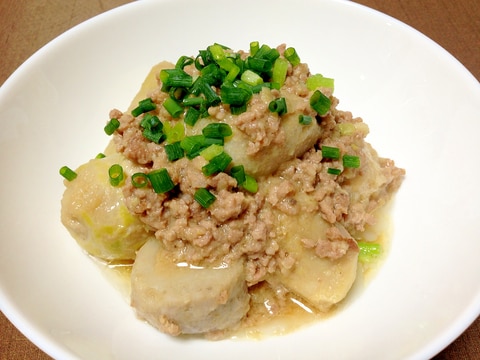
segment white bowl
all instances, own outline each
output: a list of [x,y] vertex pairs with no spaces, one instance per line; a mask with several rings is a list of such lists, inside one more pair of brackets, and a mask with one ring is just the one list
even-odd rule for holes
[[[70,30],[37,52],[7,80],[0,90],[1,217],[0,262],[0,308],[10,320],[40,348],[57,359],[152,359],[156,358],[237,359],[256,358],[279,359],[426,359],[438,353],[464,331],[480,313],[480,221],[478,179],[480,116],[480,83],[446,51],[413,29],[385,15],[347,1],[325,0],[201,1],[167,0],[135,2],[98,16]],[[294,47],[313,71],[335,78],[340,107],[364,118],[372,131],[368,138],[381,155],[392,158],[407,171],[407,177],[397,195],[392,214],[394,227],[389,257],[374,279],[335,316],[285,336],[271,337],[260,341],[230,340],[215,342],[169,338],[137,319],[124,297],[80,249],[59,221],[60,201],[64,187],[57,170],[63,165],[78,166],[102,150],[108,141],[102,129],[111,107],[126,108],[151,66],[161,60],[174,60],[183,54],[192,55],[214,42],[245,50],[253,39],[273,46],[284,42]]]

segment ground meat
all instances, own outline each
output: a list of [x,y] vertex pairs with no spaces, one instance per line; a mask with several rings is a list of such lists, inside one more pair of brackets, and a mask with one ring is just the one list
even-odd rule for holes
[[[276,238],[283,236],[276,224],[278,216],[298,216],[303,213],[318,213],[333,227],[325,239],[303,239],[304,245],[313,249],[319,257],[337,258],[345,254],[351,244],[334,226],[339,223],[349,231],[359,231],[375,221],[374,213],[398,187],[404,173],[390,160],[379,158],[371,146],[364,141],[369,129],[360,118],[354,118],[351,113],[337,110],[338,100],[332,96],[330,90],[322,89],[332,102],[330,111],[320,119],[308,104],[310,92],[304,82],[310,74],[308,66],[304,64],[293,67],[289,64],[285,85],[279,90],[264,89],[252,97],[246,112],[232,117],[228,105],[222,104],[208,108],[209,116],[219,121],[227,121],[248,139],[247,156],[254,156],[272,145],[283,146],[289,134],[284,131],[281,118],[268,109],[268,102],[281,96],[286,98],[290,113],[309,115],[317,119],[321,129],[313,145],[292,159],[272,158],[269,163],[278,163],[272,172],[258,176],[259,190],[255,195],[241,189],[234,178],[223,172],[206,178],[201,169],[207,162],[202,156],[171,162],[167,160],[164,148],[145,139],[139,125],[143,115],[135,117],[113,109],[110,115],[119,119],[121,125],[114,137],[117,151],[146,168],[147,172],[159,168],[166,168],[177,187],[172,193],[156,194],[149,188],[136,189],[127,180],[124,190],[127,207],[151,228],[157,237],[178,261],[186,261],[193,264],[211,264],[245,258],[247,273],[247,281],[250,286],[264,280],[268,274],[277,271],[286,272],[294,265],[295,259],[278,245]],[[325,145],[337,147],[343,153],[359,155],[362,166],[357,169],[344,169],[341,159],[323,159],[321,148]],[[206,188],[217,198],[212,206],[205,210],[194,199],[194,192],[200,188]],[[161,103],[168,95],[160,90],[160,85],[148,94],[154,102]],[[162,106],[158,106],[157,115],[173,126],[176,122]],[[327,173],[330,167],[343,170],[339,176]],[[185,71],[196,76],[199,72],[190,64]],[[285,48],[281,46],[279,50],[282,54]]]

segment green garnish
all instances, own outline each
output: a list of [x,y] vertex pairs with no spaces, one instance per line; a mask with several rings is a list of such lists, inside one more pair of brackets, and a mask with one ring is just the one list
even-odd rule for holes
[[119,128],[120,124],[120,123],[117,118],[113,118],[105,125],[104,129],[105,133],[110,136],[111,135]]
[[278,113],[279,116],[281,116],[287,113],[287,107],[285,98],[282,97],[274,100],[270,102],[268,107],[271,112],[275,112]]
[[293,65],[291,66],[295,66],[299,64],[300,64],[300,59],[296,51],[293,47],[289,47],[284,51],[284,55],[287,60]]
[[203,172],[205,176],[210,176],[219,172],[223,172],[228,166],[232,160],[232,159],[227,153],[223,152],[218,155],[212,158],[207,164],[202,167],[202,172]]
[[131,111],[132,116],[136,117],[142,114],[156,109],[156,105],[151,98],[146,98],[146,99],[139,101],[139,102],[138,106]]
[[335,168],[328,168],[327,171],[328,174],[336,175],[340,175],[342,171],[341,169]]
[[322,146],[321,149],[322,153],[322,157],[328,159],[332,159],[336,160],[340,158],[340,149],[336,147],[324,146]]
[[371,242],[362,241],[358,241],[357,243],[359,247],[359,251],[358,260],[361,262],[366,263],[371,262],[375,260],[380,256],[382,252],[382,248],[380,244]]
[[347,168],[359,168],[360,166],[360,159],[358,156],[350,155],[344,155],[343,158],[343,166]]
[[181,146],[179,141],[173,143],[165,145],[165,150],[168,160],[172,162],[184,157],[184,151]]
[[160,194],[165,193],[173,189],[175,186],[166,168],[162,168],[153,171],[148,174],[147,175],[152,187],[155,192]]
[[124,177],[123,169],[121,165],[119,164],[114,164],[109,168],[108,173],[109,177],[109,181],[112,186],[118,186],[123,181]]
[[216,197],[209,191],[205,188],[200,188],[195,191],[194,198],[203,208],[208,208],[216,199]]
[[149,182],[149,180],[147,174],[140,172],[136,173],[134,173],[131,177],[131,181],[133,186],[136,188],[142,188],[146,186]]
[[307,115],[301,114],[299,116],[299,123],[303,125],[310,125],[312,123],[313,119],[312,117]]
[[316,90],[312,95],[310,99],[310,106],[321,116],[323,116],[327,114],[330,108],[331,104],[331,100],[319,90]]
[[74,180],[77,176],[77,173],[71,169],[67,166],[62,166],[59,170],[60,175],[62,175],[66,180],[70,181]]
[[224,138],[232,135],[232,130],[230,126],[226,123],[210,123],[202,129],[202,133],[205,137],[209,138]]

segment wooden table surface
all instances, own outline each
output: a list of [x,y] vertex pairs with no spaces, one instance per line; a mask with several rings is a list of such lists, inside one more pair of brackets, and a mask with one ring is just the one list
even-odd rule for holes
[[[4,82],[18,66],[42,46],[66,30],[95,15],[129,2],[125,0],[0,0],[0,85]],[[355,1],[397,18],[425,34],[443,47],[457,58],[476,78],[480,80],[480,1],[473,0],[357,0]],[[27,339],[0,312],[0,360],[9,359],[51,359]],[[434,360],[447,359],[480,359],[480,318],[478,318],[457,340],[436,356]]]

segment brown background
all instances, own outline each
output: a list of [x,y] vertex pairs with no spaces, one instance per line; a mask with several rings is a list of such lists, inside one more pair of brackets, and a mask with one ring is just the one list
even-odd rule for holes
[[[93,16],[131,1],[123,0],[0,0],[0,84],[2,84],[18,66],[42,46],[66,30]],[[360,3],[390,15],[410,25],[434,40],[457,58],[476,78],[480,80],[480,1],[473,0],[356,0]],[[25,338],[0,312],[0,360],[9,359],[51,359]],[[434,359],[480,359],[480,318],[478,318],[467,331]]]

